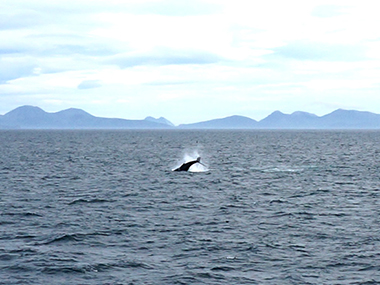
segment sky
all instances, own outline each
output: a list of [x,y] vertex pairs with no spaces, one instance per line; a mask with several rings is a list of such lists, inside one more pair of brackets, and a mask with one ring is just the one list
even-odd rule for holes
[[353,0],[287,0],[246,1],[240,0],[49,0],[0,0],[0,115],[20,106],[27,105],[39,106],[49,113],[69,108],[80,108],[96,116],[143,120],[147,116],[164,117],[175,124],[190,123],[236,115],[240,115],[260,120],[276,110],[288,113],[303,111],[323,115],[339,108],[360,110],[380,113],[380,22],[378,1]]

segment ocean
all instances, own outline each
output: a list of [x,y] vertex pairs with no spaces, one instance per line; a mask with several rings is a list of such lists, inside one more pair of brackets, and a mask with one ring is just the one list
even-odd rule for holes
[[[380,284],[380,131],[170,131],[0,131],[0,284],[270,284]],[[173,172],[183,161],[201,156],[206,167],[198,166],[191,172]]]

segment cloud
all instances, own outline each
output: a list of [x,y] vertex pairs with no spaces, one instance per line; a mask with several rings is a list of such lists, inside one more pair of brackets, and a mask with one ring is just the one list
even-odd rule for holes
[[[217,13],[223,11],[223,6],[216,1],[192,0],[193,1],[183,0],[110,0],[106,1],[100,0],[75,0],[57,1],[35,0],[31,1],[25,0],[13,0],[12,3],[5,3],[0,6],[4,10],[16,8],[26,13],[31,11],[38,12],[44,15],[66,16],[79,14],[81,15],[99,13],[122,13],[138,15],[150,15],[179,16],[208,15]],[[29,21],[29,19],[34,13],[28,14],[28,17],[25,17],[21,22]],[[16,17],[13,23],[17,25]],[[39,21],[35,21],[37,24]]]
[[43,47],[36,47],[34,52],[42,56],[56,56],[60,55],[67,56],[71,56],[80,55],[90,57],[97,56],[95,57],[100,57],[112,55],[116,53],[113,49],[99,43],[94,43],[92,44],[88,42],[84,44],[85,40],[82,40],[82,44],[80,43],[65,44],[60,41],[53,43],[54,37],[50,38],[51,43]]
[[24,47],[19,47],[11,45],[6,45],[0,44],[0,55],[20,54],[24,53],[26,51]]
[[[53,0],[14,0],[0,2],[0,92],[3,105],[33,104],[48,107],[51,102],[60,102],[66,107],[78,107],[91,111],[94,106],[107,117],[106,109],[113,117],[115,110],[119,110],[119,116],[132,116],[136,117],[154,115],[158,117],[164,115],[179,122],[194,119],[184,117],[189,108],[197,110],[199,104],[205,109],[216,101],[218,105],[201,114],[211,117],[241,110],[269,111],[282,108],[287,111],[311,104],[323,95],[323,102],[359,101],[370,106],[380,106],[378,93],[380,33],[377,28],[378,18],[377,6],[343,1],[285,1],[271,0],[262,2],[241,0],[228,1],[224,0]],[[9,94],[8,101],[4,101],[4,94]]]
[[321,5],[314,8],[311,14],[313,16],[323,18],[329,18],[338,16],[344,14],[344,12],[342,11],[344,7],[343,6],[331,5]]
[[8,15],[4,13],[0,13],[0,30],[11,30],[23,28],[30,28],[44,23],[44,17],[38,13],[36,12],[32,12],[28,11],[30,12],[23,12],[19,14],[16,14]]
[[80,89],[88,89],[97,88],[102,86],[100,80],[85,80],[83,81],[79,84],[77,88]]
[[182,16],[205,15],[214,14],[222,10],[222,6],[217,4],[203,1],[195,0],[190,1],[186,0],[166,0],[164,1],[150,1],[139,3],[135,3],[128,6],[128,12],[135,14],[153,14],[167,16]]
[[320,42],[316,42],[304,40],[300,40],[291,42],[284,46],[278,47],[273,49],[275,56],[299,60],[313,60],[318,61],[322,60],[327,61],[356,61],[365,59],[365,49],[362,45],[338,44],[333,44]]
[[114,56],[104,62],[117,65],[121,68],[125,68],[144,65],[152,66],[175,65],[200,64],[210,64],[219,62],[223,59],[219,56],[205,51],[193,50],[174,50],[166,48],[156,48],[155,50],[146,52],[142,52],[121,54]]
[[154,81],[145,83],[142,85],[151,86],[169,86],[186,85],[192,84],[195,82],[191,81],[183,81],[185,80],[179,81],[164,81],[160,80],[162,81]]
[[0,58],[0,84],[4,84],[11,80],[17,79],[22,77],[26,77],[34,75],[37,66],[34,61],[29,59],[30,58],[10,59],[4,59]]

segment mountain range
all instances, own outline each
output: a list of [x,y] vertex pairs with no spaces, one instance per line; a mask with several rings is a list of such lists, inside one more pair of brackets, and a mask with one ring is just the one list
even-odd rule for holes
[[96,117],[80,109],[72,108],[53,113],[46,112],[39,107],[29,106],[21,106],[9,112],[4,115],[0,115],[0,129],[380,129],[380,115],[374,113],[362,111],[338,109],[324,116],[319,116],[310,113],[298,111],[291,114],[285,114],[279,111],[274,112],[265,118],[259,121],[243,116],[233,116],[190,124],[183,124],[176,126],[163,117],[156,119],[152,117],[148,117],[143,120],[129,120],[125,119]]
[[144,120],[130,120],[114,118],[106,118],[96,117],[80,109],[72,108],[54,113],[48,113],[38,107],[30,106],[21,106],[9,112],[4,115],[0,116],[0,129],[160,129],[171,128],[170,122],[163,118],[156,119],[149,117]]
[[362,111],[338,109],[324,116],[319,116],[310,113],[298,111],[291,114],[285,114],[279,111],[275,111],[265,118],[259,121],[254,120],[246,117],[238,116],[233,116],[221,119],[217,119],[208,121],[191,124],[180,125],[179,128],[196,129],[221,129],[225,128],[244,129],[380,129],[380,115],[374,113]]

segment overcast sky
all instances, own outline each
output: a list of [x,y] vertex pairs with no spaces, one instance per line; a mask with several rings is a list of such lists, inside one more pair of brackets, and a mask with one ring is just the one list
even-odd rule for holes
[[362,110],[380,113],[380,22],[378,1],[294,0],[283,1],[201,0],[32,0],[0,0],[0,115],[22,105],[36,105],[51,113],[72,107],[83,109],[96,116],[142,119],[147,116],[164,117],[176,124],[194,122],[240,114],[258,120],[277,110],[287,113],[299,110],[323,115],[338,108]]

